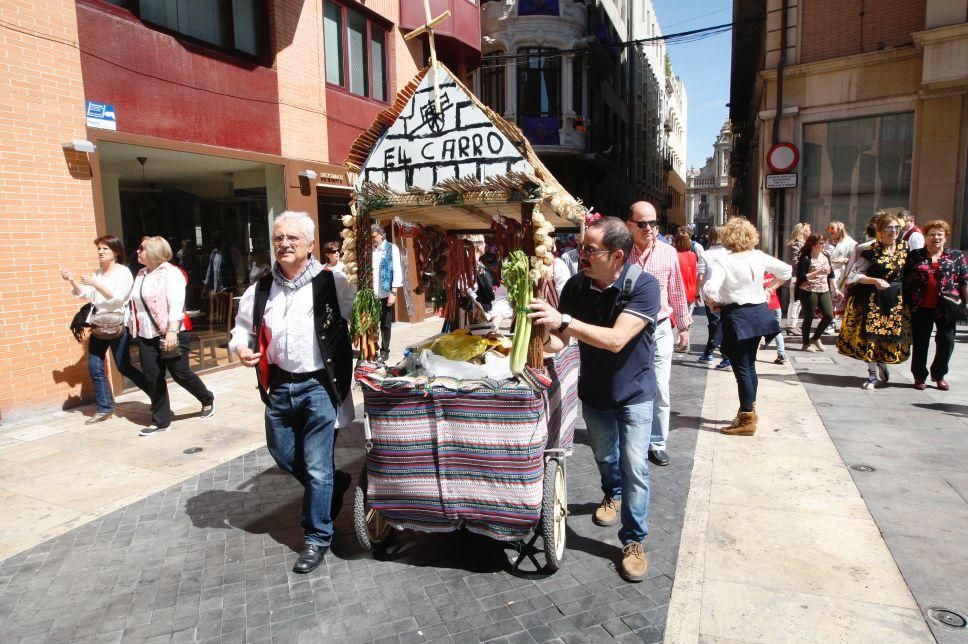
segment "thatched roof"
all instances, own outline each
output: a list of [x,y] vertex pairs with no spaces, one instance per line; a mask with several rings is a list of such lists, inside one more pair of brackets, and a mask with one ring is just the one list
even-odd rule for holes
[[[429,67],[423,69],[398,93],[390,107],[380,113],[372,125],[356,139],[345,162],[348,170],[358,176],[355,182],[357,204],[367,209],[373,217],[400,216],[411,221],[439,225],[447,229],[479,229],[488,225],[493,214],[519,219],[521,202],[538,203],[543,214],[556,227],[580,226],[586,209],[565,190],[543,164],[519,128],[486,106],[443,64],[437,63],[441,88],[446,85],[448,103],[436,118],[426,110],[430,103]],[[472,134],[476,142],[506,140],[500,158],[490,158],[482,146],[475,146],[476,158],[458,161],[414,163],[404,171],[400,157],[409,163],[406,150],[432,149],[455,137],[459,129],[465,144]],[[446,143],[453,159],[454,143],[452,139]],[[414,181],[414,172],[424,172],[422,180]],[[445,177],[437,180],[437,166]],[[435,165],[429,178],[429,165]]]

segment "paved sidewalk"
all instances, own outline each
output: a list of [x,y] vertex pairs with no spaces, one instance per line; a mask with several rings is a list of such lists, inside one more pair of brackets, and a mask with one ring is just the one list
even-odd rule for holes
[[[669,444],[671,466],[652,469],[652,503],[646,553],[650,564],[647,581],[630,585],[619,578],[614,566],[621,553],[616,529],[594,526],[590,515],[602,498],[598,474],[582,426],[576,433],[575,453],[567,462],[569,509],[567,549],[562,569],[553,575],[516,576],[509,573],[508,559],[517,553],[495,541],[463,533],[435,535],[406,532],[396,535],[392,547],[375,556],[361,553],[352,531],[351,492],[345,498],[334,545],[321,568],[306,576],[289,572],[303,541],[298,522],[301,489],[291,477],[280,472],[263,446],[81,525],[0,562],[0,628],[5,642],[403,642],[518,642],[661,641],[673,582],[696,435],[691,429],[700,413],[706,369],[676,367],[672,372],[676,407]],[[336,461],[356,478],[362,466],[362,433],[357,426],[339,433]],[[261,414],[246,420],[261,428]],[[258,400],[248,383],[244,393]]]
[[[946,608],[968,616],[968,425],[968,330],[962,325],[948,376],[951,391],[941,392],[929,384],[927,391],[915,391],[909,363],[890,367],[890,384],[885,388],[866,392],[859,387],[866,373],[864,364],[837,354],[829,337],[826,351],[822,354],[792,353],[799,377],[846,465],[873,467],[873,471],[850,469],[850,473],[923,614],[928,615],[933,608]],[[943,644],[968,643],[968,629],[950,627],[930,617],[927,621],[937,641]]]
[[[91,404],[0,427],[0,559],[16,553],[249,452],[265,444],[262,403],[256,390],[254,371],[237,366],[201,376],[216,395],[216,416],[208,419],[199,418],[200,404],[179,386],[169,383],[174,422],[168,431],[149,437],[140,437],[137,431],[151,422],[147,396],[137,390],[117,398],[115,417],[89,427],[83,423],[95,410]],[[434,318],[418,324],[396,324],[392,335],[391,360],[399,360],[405,347],[439,331],[441,320]]]
[[729,372],[711,372],[707,381],[681,549],[666,634],[666,642],[930,642],[933,638],[888,548],[806,392],[790,365],[772,365],[773,351],[763,351],[758,366],[760,381],[757,410],[761,420],[756,435],[749,437],[724,436],[717,432],[736,414],[738,403],[734,378]]

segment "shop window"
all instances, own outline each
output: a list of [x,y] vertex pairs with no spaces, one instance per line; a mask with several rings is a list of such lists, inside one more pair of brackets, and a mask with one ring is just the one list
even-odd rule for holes
[[126,8],[145,22],[231,52],[260,57],[266,54],[266,34],[265,25],[269,21],[264,0],[104,0],[111,4]]
[[388,93],[387,72],[387,30],[361,13],[336,2],[327,0],[324,4],[324,30],[326,61],[326,78],[327,82],[347,89],[354,94],[386,102]]
[[481,90],[483,102],[499,114],[504,114],[506,107],[506,92],[504,51],[491,53],[483,57],[480,70]]
[[801,207],[801,219],[821,228],[831,219],[843,220],[854,237],[861,238],[866,220],[878,210],[888,208],[905,208],[909,207],[913,145],[914,113],[904,113],[807,124],[803,128],[803,145]]

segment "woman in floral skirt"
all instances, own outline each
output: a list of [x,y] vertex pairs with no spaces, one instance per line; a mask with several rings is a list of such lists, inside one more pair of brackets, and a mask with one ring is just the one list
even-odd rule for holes
[[908,359],[911,347],[911,327],[910,316],[902,300],[901,280],[908,249],[907,243],[898,238],[903,222],[893,213],[881,212],[875,223],[876,235],[874,239],[856,247],[857,257],[846,280],[850,292],[847,302],[837,343],[838,350],[841,354],[866,362],[868,367],[868,376],[862,385],[864,389],[880,388],[889,381],[888,364],[900,364]]

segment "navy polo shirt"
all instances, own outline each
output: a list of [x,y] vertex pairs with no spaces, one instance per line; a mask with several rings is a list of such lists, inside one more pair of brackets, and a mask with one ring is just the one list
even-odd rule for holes
[[651,275],[643,270],[623,304],[618,301],[630,265],[626,264],[618,280],[603,290],[596,289],[582,271],[571,277],[564,287],[560,299],[559,310],[585,323],[611,328],[621,312],[644,318],[649,324],[617,353],[579,342],[581,362],[579,381],[579,397],[583,404],[598,410],[608,410],[652,400],[656,388],[654,368],[655,345],[652,333],[661,306],[659,282]]

